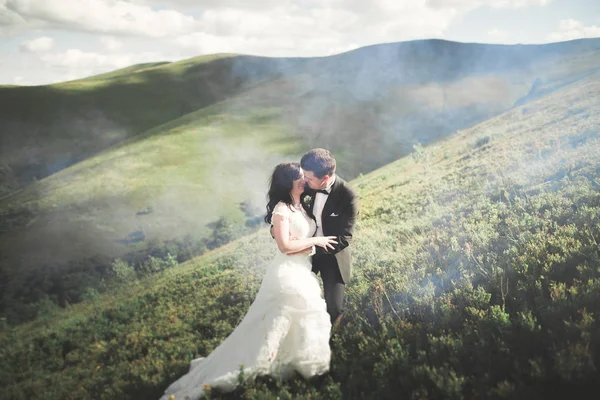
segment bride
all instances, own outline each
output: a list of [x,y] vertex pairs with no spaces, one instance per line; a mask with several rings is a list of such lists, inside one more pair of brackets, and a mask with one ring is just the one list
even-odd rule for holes
[[231,334],[207,357],[192,360],[189,372],[170,385],[160,400],[198,399],[204,394],[205,385],[225,390],[234,390],[242,367],[245,379],[252,379],[260,375],[269,375],[285,379],[291,377],[295,371],[307,378],[328,372],[331,354],[329,344],[331,325],[330,319],[317,277],[311,270],[311,257],[316,245],[328,250],[336,244],[335,237],[312,237],[316,229],[315,221],[306,214],[300,203],[300,198],[305,186],[304,175],[299,163],[282,163],[275,168],[271,178],[265,222],[273,224],[273,232],[279,251],[268,266],[257,295],[244,318]]

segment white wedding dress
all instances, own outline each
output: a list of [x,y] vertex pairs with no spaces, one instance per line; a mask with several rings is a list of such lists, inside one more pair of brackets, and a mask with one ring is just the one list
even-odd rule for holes
[[[203,395],[205,385],[231,391],[238,385],[239,366],[243,367],[245,380],[261,375],[269,375],[286,379],[296,371],[306,378],[323,374],[329,371],[331,351],[329,345],[331,323],[316,275],[311,270],[311,260],[309,255],[296,255],[288,256],[278,252],[268,266],[257,295],[243,319],[230,335],[211,353],[205,358],[199,358],[191,361],[189,372],[170,385],[160,400],[177,399],[198,399]],[[315,230],[315,222],[302,210],[291,209],[281,201],[275,208],[273,214],[289,219],[291,238],[309,238]]]

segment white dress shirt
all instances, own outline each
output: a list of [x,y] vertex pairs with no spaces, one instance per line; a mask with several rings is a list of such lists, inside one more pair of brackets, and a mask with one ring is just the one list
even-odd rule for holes
[[[315,198],[313,209],[313,214],[315,217],[317,225],[317,230],[315,236],[324,236],[322,226],[322,212],[325,204],[328,198],[328,196],[322,193],[317,192]],[[325,190],[329,193],[331,193],[331,189],[335,181],[336,175],[334,174],[330,180],[326,189]]]

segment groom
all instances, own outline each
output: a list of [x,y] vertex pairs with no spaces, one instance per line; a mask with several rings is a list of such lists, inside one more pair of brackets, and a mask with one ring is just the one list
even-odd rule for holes
[[321,247],[316,247],[316,253],[312,259],[312,269],[315,274],[320,273],[323,281],[325,301],[334,328],[338,325],[343,315],[343,306],[345,285],[351,280],[351,256],[349,246],[352,240],[353,230],[359,211],[359,197],[345,181],[335,174],[336,170],[336,160],[327,149],[317,148],[306,153],[301,160],[301,164],[307,185],[305,191],[301,197],[302,205],[310,216],[316,221],[317,229],[315,236],[337,236],[337,242],[332,250],[326,250]]

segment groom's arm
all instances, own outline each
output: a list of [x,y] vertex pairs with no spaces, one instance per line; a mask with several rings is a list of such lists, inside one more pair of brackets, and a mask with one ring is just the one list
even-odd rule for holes
[[343,210],[340,214],[341,222],[341,227],[339,235],[337,237],[337,243],[333,245],[334,249],[325,250],[321,247],[316,248],[316,255],[329,254],[336,254],[349,246],[352,240],[354,227],[359,213],[359,196],[353,190],[348,187],[346,187],[348,198]]

